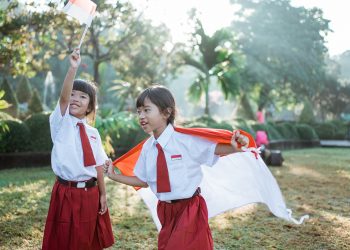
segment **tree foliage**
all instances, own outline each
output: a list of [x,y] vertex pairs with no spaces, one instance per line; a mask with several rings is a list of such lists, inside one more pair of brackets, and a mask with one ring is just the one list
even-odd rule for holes
[[4,91],[5,95],[4,93],[3,100],[7,103],[9,104],[5,110],[4,111],[14,117],[17,117],[18,115],[18,102],[15,94],[12,87],[8,82],[6,78],[4,78],[1,86],[1,90]]
[[227,29],[223,28],[218,30],[210,37],[204,30],[201,20],[196,16],[196,12],[193,10],[191,18],[194,23],[194,30],[191,34],[191,43],[183,48],[179,50],[178,54],[181,59],[180,64],[194,67],[198,72],[197,79],[192,84],[189,89],[190,96],[195,100],[199,100],[204,93],[205,97],[205,114],[209,116],[209,87],[211,82],[211,78],[215,77],[224,95],[225,99],[239,94],[240,81],[239,76],[240,64],[241,66],[240,56],[235,49],[232,33]]
[[[239,38],[239,43],[246,57],[246,67],[243,74],[244,81],[248,88],[257,84],[262,85],[260,89],[259,106],[265,106],[273,97],[272,89],[276,89],[279,94],[279,98],[291,99],[290,93],[293,94],[294,99],[299,100],[301,96],[314,96],[316,93],[325,76],[324,67],[324,57],[326,50],[324,37],[329,30],[328,25],[329,21],[324,19],[322,11],[316,8],[310,9],[306,9],[302,7],[292,7],[289,0],[266,0],[262,1],[246,0],[232,0],[231,2],[237,3],[241,5],[240,20],[233,22],[233,29],[238,32]],[[285,91],[286,95],[282,94],[284,89],[291,89],[291,92]]]

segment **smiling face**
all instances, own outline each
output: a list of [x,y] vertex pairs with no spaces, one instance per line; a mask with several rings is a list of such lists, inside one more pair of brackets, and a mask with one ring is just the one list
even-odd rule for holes
[[89,109],[90,98],[88,94],[84,92],[77,90],[72,90],[70,101],[69,112],[71,115],[79,119],[83,119],[90,110]]
[[149,134],[153,132],[154,138],[158,138],[165,129],[167,126],[167,121],[169,117],[169,114],[165,114],[165,113],[160,111],[160,110],[155,104],[151,102],[149,98],[145,98],[143,105],[144,103],[144,105],[137,108],[137,111],[139,119],[139,123],[141,127],[145,132]]

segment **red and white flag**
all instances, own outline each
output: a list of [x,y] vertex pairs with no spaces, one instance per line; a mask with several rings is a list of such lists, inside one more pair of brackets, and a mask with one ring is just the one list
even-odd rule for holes
[[70,16],[77,19],[81,24],[86,24],[89,28],[94,17],[96,12],[96,4],[93,2],[89,0],[69,0],[65,7],[64,5],[63,11]]
[[[210,167],[202,166],[203,178],[200,185],[201,189],[201,194],[205,199],[208,209],[208,214],[209,218],[229,210],[235,209],[253,203],[264,203],[274,215],[296,224],[301,224],[309,215],[304,215],[298,220],[293,218],[291,210],[287,208],[283,197],[277,182],[272,174],[258,153],[254,139],[250,134],[240,129],[240,133],[248,137],[249,141],[248,147],[243,150],[247,152],[226,155],[221,157],[214,166]],[[177,132],[198,136],[218,143],[231,143],[232,132],[224,130],[201,128],[183,128],[175,127]],[[144,140],[128,152],[113,162],[114,166],[118,167],[123,175],[134,176],[133,170],[140,154],[145,140]],[[149,209],[156,225],[159,231],[161,227],[157,214],[157,205],[158,201],[156,196],[149,188],[138,188],[138,192]],[[178,154],[171,156],[172,160],[182,157]]]

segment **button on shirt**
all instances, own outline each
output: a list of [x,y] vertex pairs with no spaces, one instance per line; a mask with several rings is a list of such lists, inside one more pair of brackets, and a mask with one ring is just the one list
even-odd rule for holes
[[[60,105],[58,104],[50,116],[50,130],[53,143],[53,147],[51,155],[51,160],[52,168],[55,174],[66,180],[75,181],[83,181],[98,176],[95,168],[97,166],[103,165],[108,158],[103,149],[101,139],[97,129],[92,127],[87,124],[86,118],[81,120],[69,114],[69,106],[63,116],[61,114]],[[93,152],[96,161],[96,165],[85,167],[83,160],[83,153],[80,136],[79,129],[77,125],[78,122],[83,122],[85,126],[86,130]]]
[[[163,201],[187,198],[191,197],[201,182],[203,174],[202,175],[201,165],[213,166],[219,157],[214,154],[216,146],[216,143],[198,137],[176,132],[170,123],[157,140],[152,135],[144,144],[141,153],[134,170],[134,174],[142,181],[147,182],[153,193],[155,193],[158,199]],[[157,142],[161,145],[165,154],[169,175],[171,188],[171,192],[163,193],[157,193],[156,177],[156,164],[158,151],[156,147]]]

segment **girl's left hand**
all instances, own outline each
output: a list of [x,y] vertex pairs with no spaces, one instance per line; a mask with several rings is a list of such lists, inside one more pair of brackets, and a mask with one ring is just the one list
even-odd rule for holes
[[231,144],[236,150],[239,149],[238,144],[239,142],[241,145],[241,147],[245,147],[248,146],[249,142],[249,141],[248,137],[240,134],[239,130],[235,130],[237,131],[233,131],[233,135],[231,139]]
[[99,213],[100,215],[104,214],[107,210],[107,199],[105,194],[103,195],[101,195],[100,198],[100,209]]

